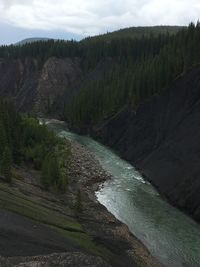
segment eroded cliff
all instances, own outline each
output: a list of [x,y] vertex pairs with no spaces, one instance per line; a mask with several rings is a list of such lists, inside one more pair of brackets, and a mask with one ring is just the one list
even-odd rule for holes
[[0,96],[11,98],[16,104],[19,110],[26,111],[32,111],[34,110],[41,113],[49,111],[55,103],[58,98],[68,94],[73,95],[73,89],[81,77],[80,60],[77,58],[73,59],[67,58],[62,59],[51,57],[42,64],[37,59],[27,58],[24,60],[0,60]]

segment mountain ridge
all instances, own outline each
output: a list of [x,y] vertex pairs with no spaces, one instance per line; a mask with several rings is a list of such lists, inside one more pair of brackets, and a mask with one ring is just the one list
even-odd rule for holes
[[[129,27],[121,28],[121,29],[97,35],[95,35],[91,37],[87,37],[80,40],[80,42],[90,40],[101,39],[105,39],[103,38],[110,40],[114,38],[121,38],[121,37],[125,38],[129,37],[134,38],[141,38],[142,35],[147,36],[151,35],[149,34],[154,34],[159,35],[157,34],[164,33],[175,34],[179,31],[187,27],[185,26],[167,25],[163,25],[159,26],[155,25],[156,26],[147,26]],[[31,38],[26,38],[14,44],[17,45],[23,45],[29,43],[44,41],[54,40],[58,40],[58,39],[43,37],[29,37]],[[65,40],[61,38],[60,40]]]
[[140,26],[123,28],[118,30],[116,30],[102,34],[101,34],[94,36],[85,38],[85,40],[89,39],[90,40],[95,40],[100,39],[100,40],[104,39],[107,40],[111,40],[115,38],[140,38],[143,36],[150,36],[151,34],[158,35],[162,33],[175,34],[179,31],[185,28],[186,28],[186,26],[166,25],[156,25],[154,26]]

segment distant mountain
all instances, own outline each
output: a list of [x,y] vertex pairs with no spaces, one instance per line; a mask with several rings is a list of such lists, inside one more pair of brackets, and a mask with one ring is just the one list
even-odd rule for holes
[[150,36],[152,33],[155,37],[155,35],[159,35],[160,33],[164,33],[175,34],[184,28],[187,28],[183,26],[148,26],[144,27],[132,27],[126,28],[111,32],[108,32],[104,34],[92,37],[89,37],[84,40],[92,39],[96,40],[97,39],[109,40],[117,38],[128,38],[126,37],[133,38],[139,38],[143,36]]
[[23,45],[29,43],[31,43],[39,41],[47,41],[52,39],[48,38],[39,38],[35,37],[33,38],[28,38],[23,40],[16,43],[16,45]]
[[[119,38],[128,38],[126,37],[133,38],[139,38],[143,36],[149,36],[153,34],[155,36],[161,34],[159,33],[164,33],[175,34],[181,30],[182,29],[187,27],[181,26],[147,26],[145,27],[135,27],[125,28],[115,31],[111,32],[107,32],[107,33],[91,37],[87,37],[81,41],[90,40],[109,40]],[[39,41],[46,41],[54,39],[52,38],[42,38],[34,37],[32,38],[27,38],[23,40],[16,43],[16,45],[22,45]]]

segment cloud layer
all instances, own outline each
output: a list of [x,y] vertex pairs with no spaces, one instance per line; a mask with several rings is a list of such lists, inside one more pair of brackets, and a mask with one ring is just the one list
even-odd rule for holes
[[5,23],[17,27],[34,30],[47,30],[52,31],[59,30],[78,34],[83,36],[92,35],[121,28],[130,26],[167,24],[168,25],[183,25],[187,24],[191,21],[197,21],[200,15],[200,0],[112,0],[56,0],[0,0],[0,23]]

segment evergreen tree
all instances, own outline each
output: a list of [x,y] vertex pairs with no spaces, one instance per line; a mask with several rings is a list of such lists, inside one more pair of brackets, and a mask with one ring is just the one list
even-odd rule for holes
[[45,157],[42,168],[41,181],[45,188],[48,189],[52,186],[53,187],[56,189],[59,189],[61,174],[58,161],[56,155],[53,153],[51,153]]
[[46,189],[48,189],[50,185],[51,175],[51,171],[49,161],[49,157],[50,159],[49,155],[47,156],[46,156],[43,162],[42,166],[41,181],[41,182],[45,188]]
[[1,172],[4,177],[5,177],[6,181],[10,183],[11,181],[12,171],[11,173],[12,161],[12,156],[10,148],[7,146],[6,145],[5,150],[4,149],[3,155],[1,163]]

